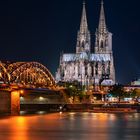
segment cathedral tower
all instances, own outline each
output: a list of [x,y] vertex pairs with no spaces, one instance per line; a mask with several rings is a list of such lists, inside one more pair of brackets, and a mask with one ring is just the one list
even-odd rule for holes
[[115,84],[115,73],[113,56],[112,45],[112,33],[109,32],[106,25],[103,0],[101,3],[101,9],[100,14],[99,23],[98,27],[96,31],[95,48],[94,54],[91,50],[91,41],[90,32],[88,28],[86,13],[85,3],[83,3],[82,18],[81,16],[80,30],[78,31],[76,49],[76,53],[63,53],[60,58],[60,64],[56,74],[56,81],[59,82],[59,81],[66,82],[72,82],[76,81],[82,85],[84,85],[87,87],[94,85],[111,85]]
[[83,2],[83,8],[81,20],[80,29],[78,32],[77,40],[76,53],[86,52],[90,52],[90,44],[91,46],[90,37],[90,33],[88,29],[88,26],[86,14],[85,2]]
[[95,53],[112,53],[112,33],[109,32],[106,25],[105,15],[104,8],[104,4],[102,0],[101,4],[101,8],[99,22],[98,28],[96,30],[96,34],[95,49]]
[[110,60],[111,60],[108,65],[109,65],[109,78],[113,80],[115,84],[115,75],[114,60],[113,56],[112,43],[112,33],[108,31],[105,18],[104,5],[103,0],[101,2],[101,6],[100,15],[98,28],[97,28],[96,32],[95,36],[96,34],[95,47],[95,54],[108,54],[110,56]]

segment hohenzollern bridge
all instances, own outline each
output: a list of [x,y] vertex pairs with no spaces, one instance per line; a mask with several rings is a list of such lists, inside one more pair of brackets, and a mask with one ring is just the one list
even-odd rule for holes
[[55,85],[55,81],[52,75],[46,67],[41,64],[37,62],[15,62],[17,63],[4,62],[6,63],[0,62],[0,81],[6,84],[14,84],[26,86],[37,87],[50,87],[54,85]]
[[5,113],[18,115],[21,110],[29,111],[44,110],[46,110],[53,109],[53,106],[56,110],[61,104],[65,104],[65,102],[63,88],[58,87],[55,83],[55,79],[47,68],[41,64],[37,62],[17,62],[13,63],[9,62],[1,62],[0,60],[0,113]]

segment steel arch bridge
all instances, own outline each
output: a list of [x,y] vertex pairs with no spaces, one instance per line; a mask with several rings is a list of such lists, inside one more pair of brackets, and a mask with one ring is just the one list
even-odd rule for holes
[[30,85],[37,87],[50,87],[54,85],[55,85],[55,81],[52,75],[46,67],[41,64],[37,62],[20,62],[12,63],[8,62],[4,63],[0,62],[0,81],[3,81],[5,83],[15,84]]

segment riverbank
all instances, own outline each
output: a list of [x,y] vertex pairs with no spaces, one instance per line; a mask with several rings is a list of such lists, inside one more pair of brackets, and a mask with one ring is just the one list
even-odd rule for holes
[[140,106],[136,106],[128,104],[120,104],[116,106],[104,106],[100,104],[67,104],[66,106],[66,110],[69,112],[91,112],[95,113],[93,112],[98,113],[133,113],[140,112]]
[[[20,111],[19,115],[32,114],[39,114],[37,115],[49,113],[66,112],[84,112],[101,113],[137,113],[135,112],[140,113],[140,105],[128,104],[120,104],[109,106],[104,106],[104,104],[21,104],[20,107]],[[11,116],[11,114],[9,113],[0,113],[0,116]]]

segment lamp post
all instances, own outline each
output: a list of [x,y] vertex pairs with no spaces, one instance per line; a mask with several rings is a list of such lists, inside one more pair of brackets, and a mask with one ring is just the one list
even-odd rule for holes
[[102,101],[104,101],[104,95],[103,97],[104,91],[99,92],[101,93],[102,97]]

